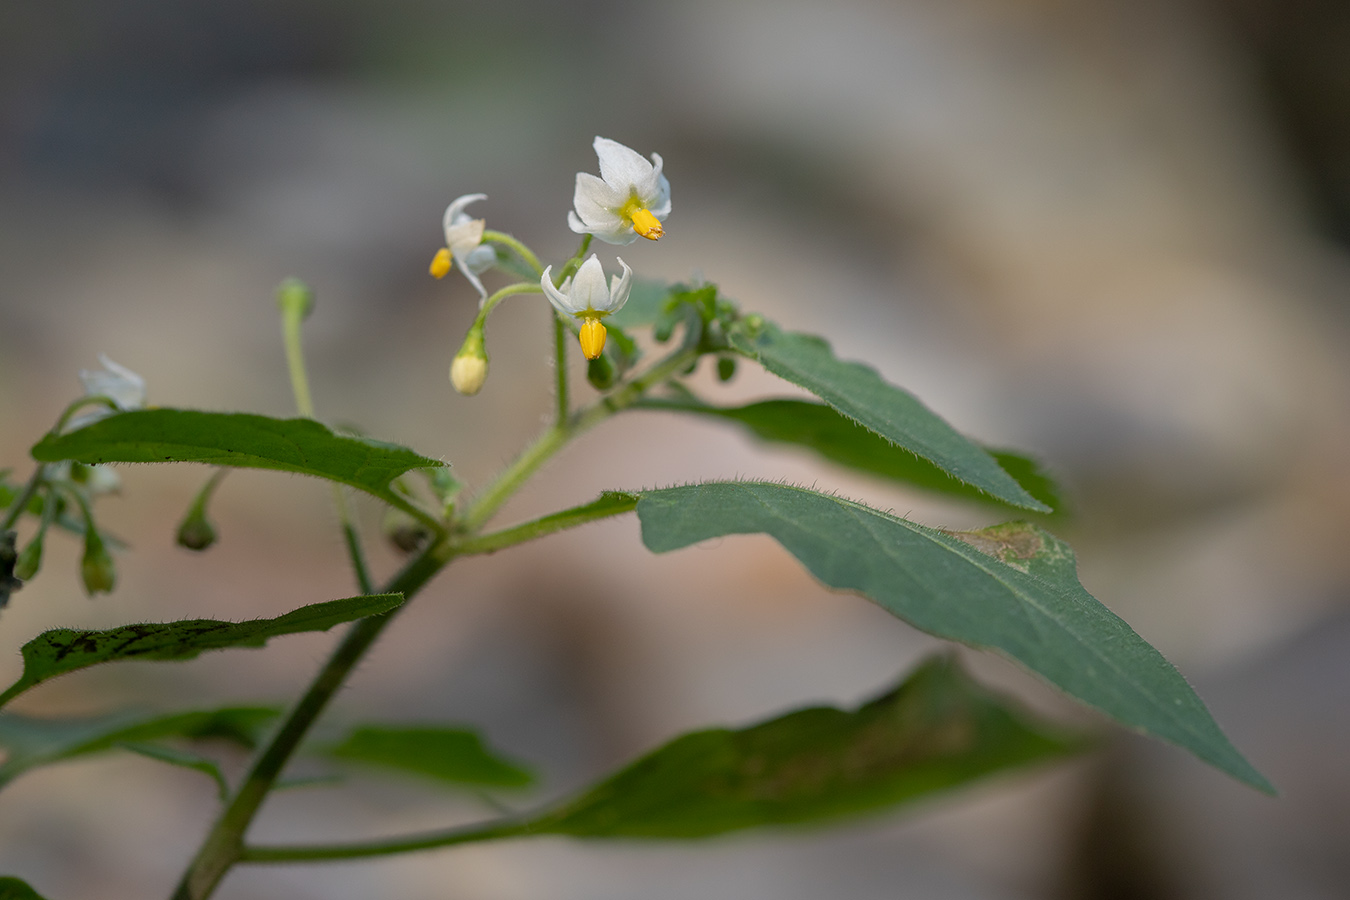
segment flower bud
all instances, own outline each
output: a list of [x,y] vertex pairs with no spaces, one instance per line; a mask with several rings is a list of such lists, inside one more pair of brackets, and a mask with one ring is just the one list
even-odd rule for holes
[[45,534],[45,529],[39,531],[18,555],[13,567],[13,576],[22,581],[28,581],[39,571],[41,564]]
[[608,356],[602,353],[599,357],[589,360],[587,371],[587,377],[592,386],[599,390],[606,390],[613,386],[616,380],[616,373],[614,365]]
[[86,591],[92,596],[99,593],[110,593],[114,588],[116,577],[114,563],[96,529],[91,526],[86,529],[84,553],[81,564],[81,574]]
[[483,385],[487,375],[488,363],[481,327],[476,326],[470,330],[459,352],[453,360],[450,370],[450,380],[457,391],[462,395],[470,396],[479,392]]
[[217,539],[217,533],[205,514],[204,510],[194,507],[179,526],[176,536],[176,542],[181,546],[196,551],[202,551],[211,546]]
[[734,377],[736,370],[737,362],[735,358],[730,356],[720,356],[717,361],[717,376],[720,381],[725,382],[729,381]]
[[299,319],[303,320],[308,317],[314,306],[314,298],[312,290],[301,280],[294,278],[287,278],[277,287],[276,296],[278,307],[284,314],[297,314]]

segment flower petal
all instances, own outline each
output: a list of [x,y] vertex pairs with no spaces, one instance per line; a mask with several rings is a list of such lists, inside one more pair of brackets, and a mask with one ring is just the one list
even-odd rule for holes
[[477,201],[486,199],[487,195],[479,193],[460,196],[450,203],[443,216],[443,228],[445,232],[447,246],[451,246],[451,228],[460,222],[456,220],[464,220],[469,217],[463,210],[470,204]]
[[540,285],[545,295],[556,310],[564,315],[573,315],[576,311],[572,307],[569,295],[560,291],[553,283],[551,276],[551,265],[546,267],[541,276]]
[[632,269],[622,259],[615,257],[623,270],[623,274],[611,276],[609,301],[606,312],[616,312],[625,304],[630,294],[632,277]]
[[625,202],[630,194],[639,186],[650,181],[653,169],[652,164],[634,150],[618,142],[597,136],[592,144],[598,157],[601,176],[606,183],[621,193]]
[[445,229],[446,242],[448,247],[457,258],[470,252],[481,245],[486,223],[484,219],[473,219],[463,218]]
[[610,297],[602,265],[594,253],[579,268],[573,279],[570,292],[570,303],[577,314],[588,310],[607,311]]
[[663,161],[659,154],[653,153],[652,158],[654,163],[653,172],[650,188],[650,193],[639,193],[646,207],[659,219],[664,219],[671,210],[669,182],[662,172],[663,166]]
[[462,269],[478,274],[496,265],[497,261],[497,253],[491,245],[481,244],[468,253],[460,264]]
[[569,212],[568,217],[569,228],[573,231],[580,234],[592,234],[607,243],[617,245],[626,245],[637,239],[636,234],[629,223],[617,216],[613,216],[607,227],[586,224],[575,212]]
[[87,396],[105,396],[112,400],[121,411],[141,409],[146,402],[146,383],[140,375],[114,362],[105,355],[99,354],[99,361],[105,371],[81,370],[79,376]]
[[577,173],[574,194],[574,208],[582,219],[590,224],[600,224],[610,217],[618,218],[617,210],[628,200],[628,195],[617,190],[599,178],[588,173]]

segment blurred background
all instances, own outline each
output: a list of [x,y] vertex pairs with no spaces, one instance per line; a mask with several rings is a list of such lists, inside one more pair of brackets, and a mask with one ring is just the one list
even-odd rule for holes
[[[0,7],[0,465],[27,477],[27,454],[103,353],[146,376],[152,404],[292,414],[272,288],[294,274],[318,292],[305,335],[319,416],[451,461],[459,478],[478,484],[540,428],[549,407],[549,311],[536,297],[506,301],[488,328],[493,371],[479,397],[456,396],[445,373],[477,305],[467,283],[427,276],[446,202],[464,192],[490,195],[472,211],[557,260],[576,246],[565,224],[575,172],[596,170],[593,135],[663,154],[675,204],[663,240],[620,251],[641,276],[705,279],[787,327],[826,334],[842,357],[867,360],[972,436],[1039,455],[1068,488],[1074,515],[1052,526],[1076,546],[1083,583],[1182,668],[1236,743],[1284,792],[1274,801],[1227,780],[1180,751],[1115,732],[1107,750],[1064,766],[1000,779],[917,809],[823,832],[747,834],[695,845],[523,841],[336,866],[235,869],[217,896],[498,900],[645,898],[1328,898],[1350,896],[1350,353],[1350,6],[1330,0],[919,0],[436,3],[429,0],[12,0]],[[742,537],[652,558],[628,516],[452,568],[396,622],[333,708],[330,722],[476,722],[500,750],[539,767],[550,793],[565,792],[689,727],[748,723],[810,702],[858,703],[938,645],[858,598],[826,593],[768,538]],[[269,472],[231,475],[213,504],[221,542],[202,556],[173,546],[173,532],[205,469],[124,467],[122,495],[102,504],[102,522],[126,541],[117,593],[90,602],[79,589],[75,541],[49,540],[46,569],[0,616],[0,681],[18,677],[20,644],[46,628],[194,617],[249,618],[353,593],[324,485]],[[165,897],[215,812],[209,780],[128,754],[31,772],[0,798],[0,866],[57,900]],[[939,526],[987,525],[991,514],[887,487],[712,425],[641,412],[608,424],[571,447],[504,511],[502,523],[591,499],[601,490],[743,475],[815,483]],[[286,701],[306,680],[333,640],[316,634],[178,665],[128,665],[57,681],[14,705],[36,715]],[[293,791],[268,804],[254,836],[311,840],[391,833],[485,814],[479,802],[415,783],[356,780],[344,790]],[[965,654],[982,678],[1065,720],[1103,726],[998,658]],[[745,371],[728,388],[699,384],[723,400],[791,394],[787,384]],[[399,562],[379,541],[379,510],[359,506],[379,572]]]

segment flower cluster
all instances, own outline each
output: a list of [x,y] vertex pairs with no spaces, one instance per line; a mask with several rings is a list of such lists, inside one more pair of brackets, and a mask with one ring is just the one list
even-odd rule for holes
[[592,237],[612,245],[627,245],[641,237],[655,242],[664,235],[663,221],[671,211],[670,188],[660,155],[653,153],[649,160],[623,144],[597,136],[593,143],[601,174],[577,173],[568,226],[573,232],[584,235],[581,250],[561,268],[561,283],[555,283],[553,265],[541,269],[531,252],[508,235],[487,231],[485,220],[472,218],[465,210],[470,204],[487,198],[483,193],[460,196],[447,207],[443,220],[445,244],[434,256],[429,272],[440,280],[456,265],[480,295],[480,312],[451,368],[451,381],[462,394],[477,393],[486,378],[487,360],[483,334],[487,314],[505,294],[536,290],[518,283],[489,296],[479,277],[500,262],[495,243],[513,250],[540,274],[539,288],[560,315],[578,322],[580,346],[587,360],[596,360],[606,344],[606,330],[601,319],[619,310],[629,298],[633,270],[621,259],[616,259],[623,273],[607,279],[597,255],[581,260]]

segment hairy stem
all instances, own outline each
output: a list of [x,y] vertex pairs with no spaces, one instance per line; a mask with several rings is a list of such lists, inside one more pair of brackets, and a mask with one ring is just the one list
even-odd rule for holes
[[254,846],[244,846],[239,862],[250,863],[284,863],[309,861],[354,859],[396,854],[530,834],[528,826],[522,819],[513,817],[459,827],[419,833],[380,840],[339,844]]
[[[245,832],[291,756],[311,726],[373,643],[393,619],[399,608],[389,613],[360,620],[352,626],[268,743],[256,758],[243,782],[219,817],[172,896],[174,900],[203,900],[209,896],[232,865],[240,859]],[[408,564],[403,571],[393,578],[383,592],[404,594],[405,603],[443,567],[433,545]]]
[[15,525],[45,479],[46,464],[39,464],[21,492],[12,503],[3,521],[0,525],[0,532],[8,531]]

